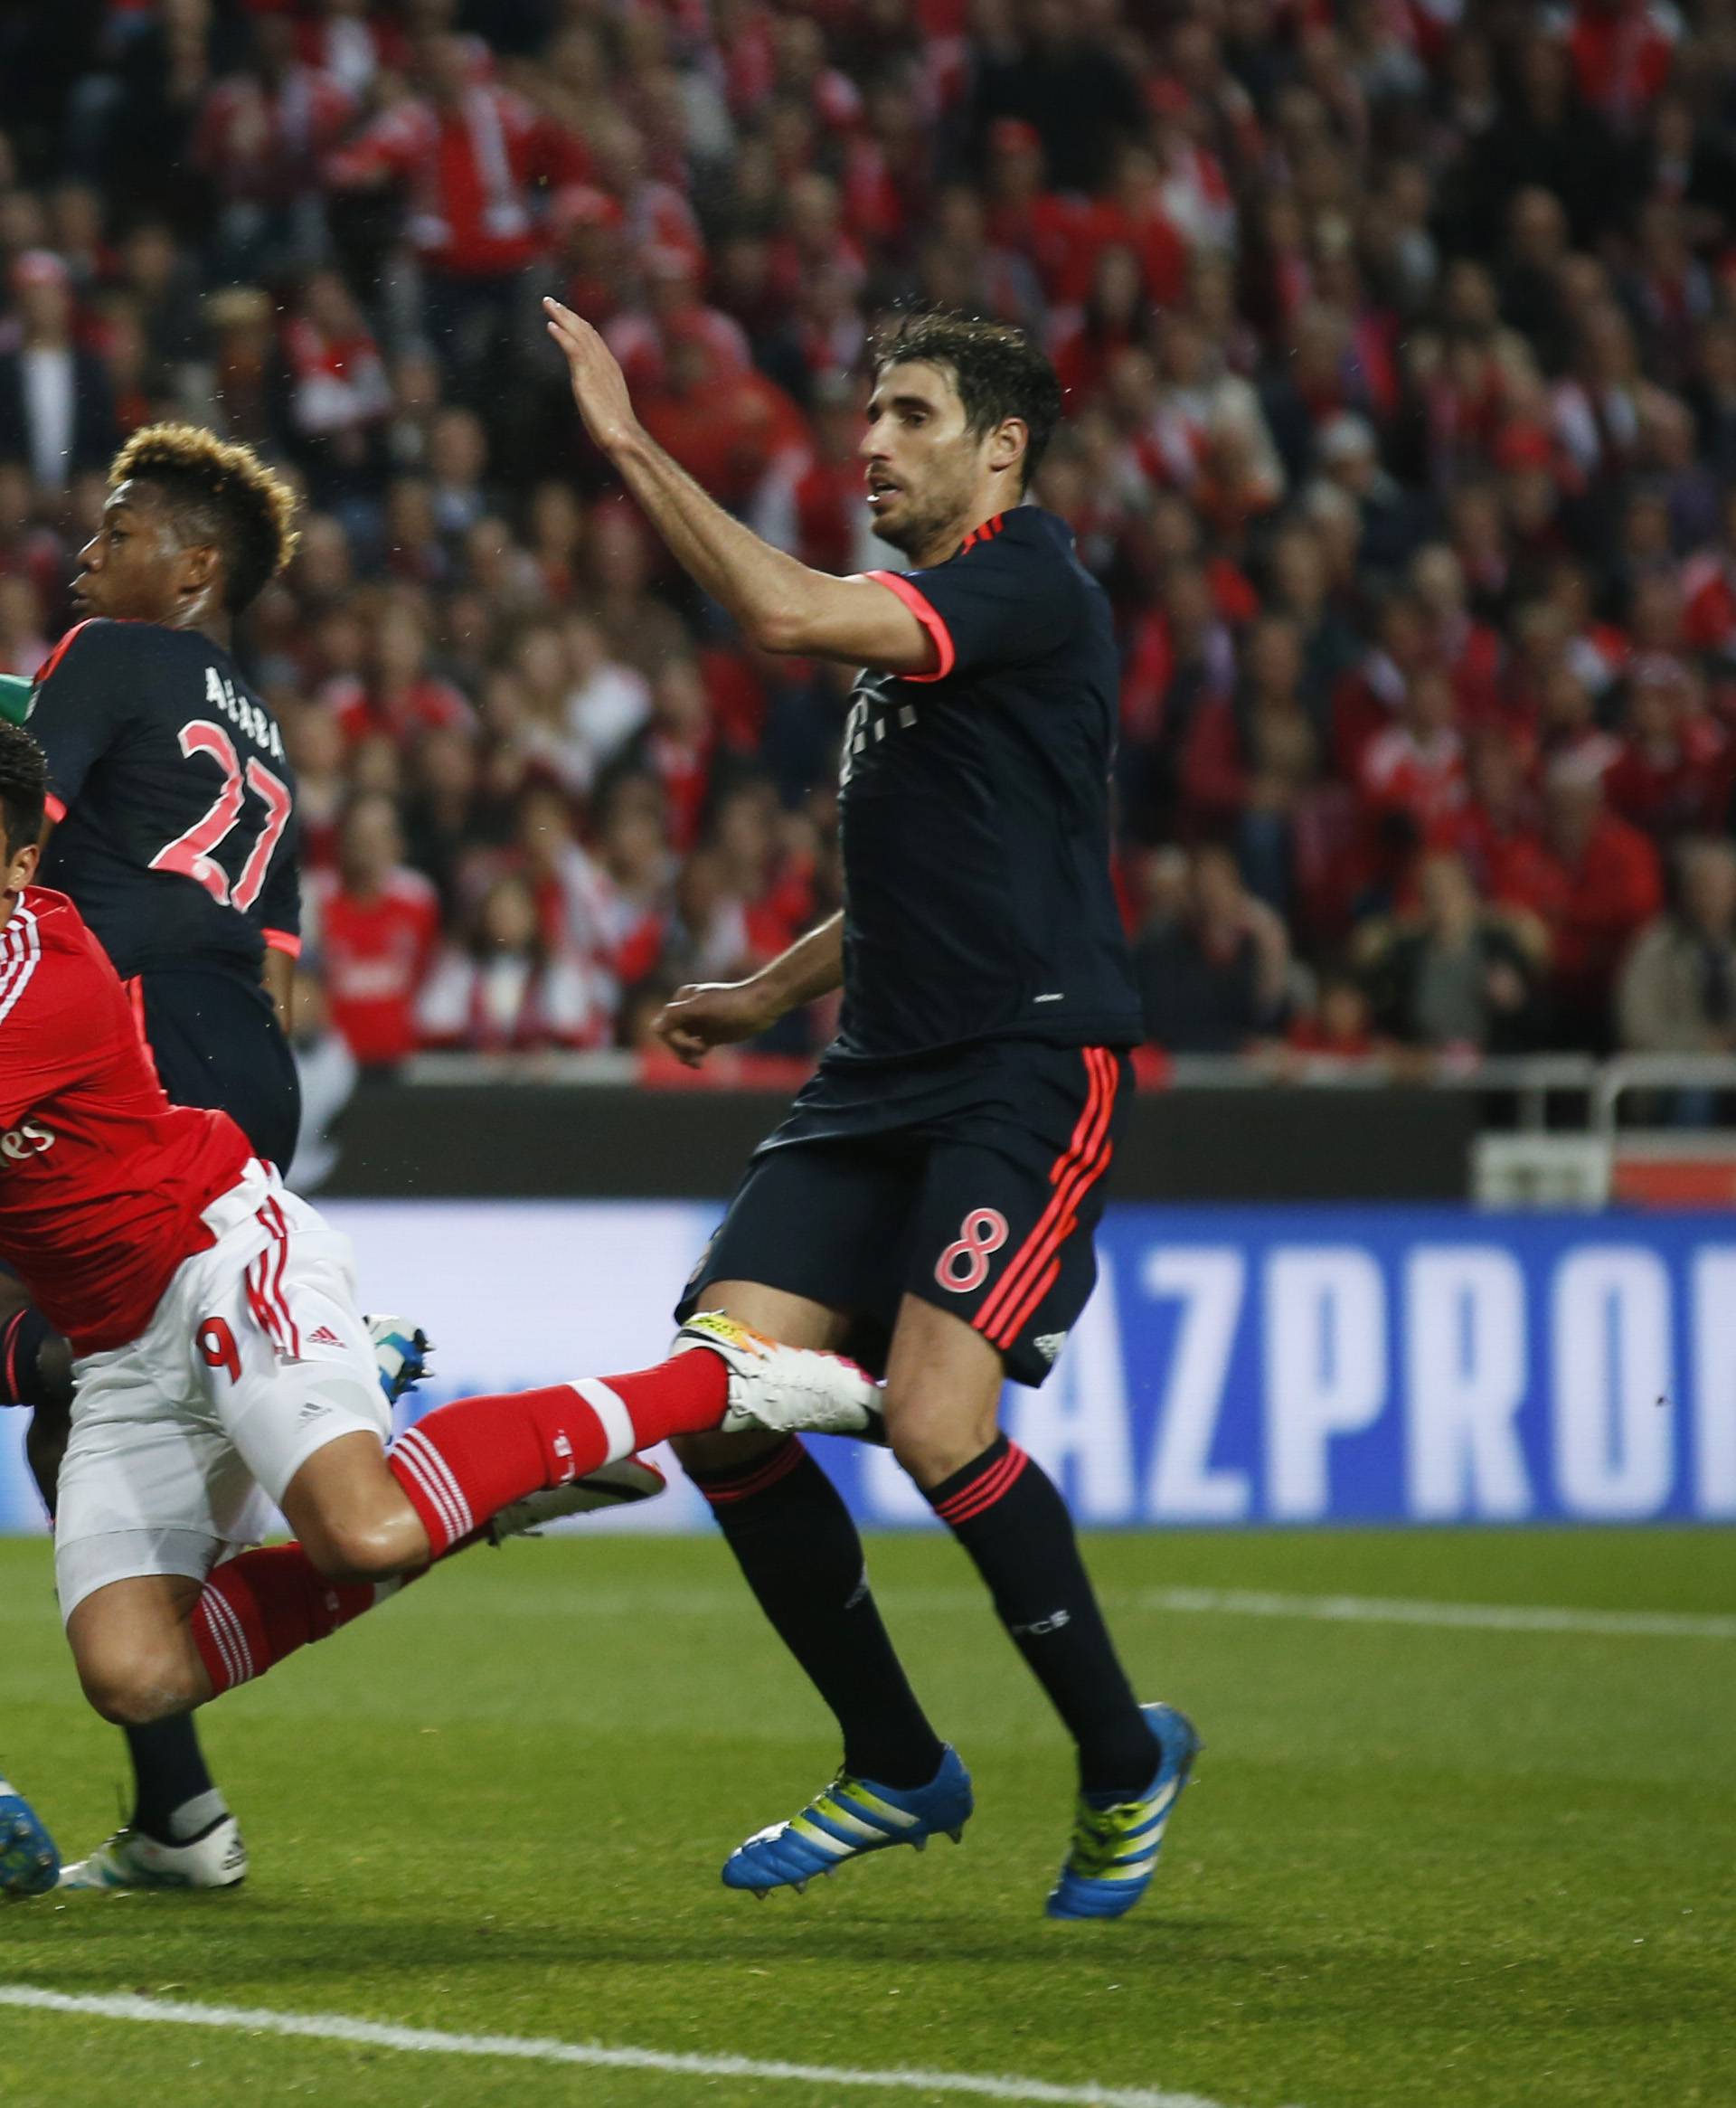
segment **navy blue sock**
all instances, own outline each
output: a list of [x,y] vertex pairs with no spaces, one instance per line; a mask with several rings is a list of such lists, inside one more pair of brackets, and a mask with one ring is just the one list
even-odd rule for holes
[[1081,1790],[1118,1801],[1147,1790],[1158,1763],[1158,1747],[1119,1663],[1083,1564],[1070,1516],[1056,1487],[1027,1454],[1003,1434],[973,1461],[926,1492],[929,1502],[975,1562],[987,1585],[1001,1620],[1077,1743]]
[[[190,1715],[181,1715],[124,1731],[135,1773],[137,1793],[130,1823],[160,1842],[182,1844],[208,1828],[226,1811],[208,1771]],[[190,1802],[199,1804],[188,1820]]]
[[944,1752],[907,1679],[869,1589],[860,1535],[841,1495],[794,1436],[736,1470],[689,1473],[710,1504],[728,1544],[768,1619],[836,1717],[844,1734],[845,1767],[856,1774],[899,1789],[925,1785],[935,1776]]

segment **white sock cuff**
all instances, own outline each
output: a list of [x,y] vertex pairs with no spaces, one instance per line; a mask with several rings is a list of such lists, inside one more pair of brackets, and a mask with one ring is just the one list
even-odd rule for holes
[[571,1387],[595,1412],[609,1446],[608,1461],[613,1462],[632,1454],[638,1443],[628,1410],[622,1398],[599,1378],[585,1377],[575,1380]]

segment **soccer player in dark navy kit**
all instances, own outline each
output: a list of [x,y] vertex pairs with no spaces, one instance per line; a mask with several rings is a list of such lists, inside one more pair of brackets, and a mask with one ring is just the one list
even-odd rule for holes
[[[1118,1916],[1143,1894],[1198,1741],[1173,1706],[1139,1705],[1115,1655],[1058,1490],[995,1424],[1003,1378],[1041,1383],[1092,1287],[1094,1231],[1141,1024],[1110,882],[1109,790],[1118,667],[1108,607],[1059,519],[1022,501],[1061,407],[1053,371],[1017,329],[939,315],[907,318],[878,343],[862,455],[877,532],[914,566],[843,580],[813,571],[764,544],[711,501],[639,428],[616,362],[587,323],[546,302],[584,422],[684,567],[761,648],[863,666],[845,732],[841,800],[845,908],[746,983],[682,989],[658,1021],[664,1038],[690,1062],[842,984],[842,1029],[785,1121],[756,1155],[678,1312],[712,1305],[781,1341],[853,1352],[885,1376],[886,1432],[895,1453],[981,1570],[1004,1623],[1077,1741],[1080,1786],[1071,1847],[1047,1908],[1056,1917]],[[750,1838],[723,1868],[727,1884],[764,1894],[884,1847],[958,1831],[972,1808],[968,1773],[928,1724],[867,1591],[860,1541],[843,1501],[798,1442],[700,1436],[679,1445],[763,1610],[840,1720],[844,1768],[797,1817]]]
[[[229,1111],[261,1158],[287,1170],[299,1122],[299,1089],[285,1023],[300,921],[293,781],[278,725],[231,657],[232,624],[293,553],[292,492],[247,449],[189,426],[153,426],[132,436],[115,460],[100,527],[82,552],[73,594],[83,613],[38,675],[27,723],[48,757],[51,818],[42,881],[71,897],[119,971],[164,1090],[175,1103]],[[246,1850],[186,1719],[127,1731],[137,1789],[129,1828],[61,1877],[68,1886],[228,1886],[245,1874]],[[66,1347],[6,1279],[0,1324],[0,1395],[36,1404],[28,1448],[50,1509],[67,1429]]]

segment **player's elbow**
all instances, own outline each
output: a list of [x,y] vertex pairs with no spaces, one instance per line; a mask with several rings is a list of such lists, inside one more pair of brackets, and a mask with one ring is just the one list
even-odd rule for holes
[[759,612],[752,625],[753,640],[761,650],[775,655],[798,655],[809,648],[809,625],[807,612],[798,605],[785,601],[777,603]]

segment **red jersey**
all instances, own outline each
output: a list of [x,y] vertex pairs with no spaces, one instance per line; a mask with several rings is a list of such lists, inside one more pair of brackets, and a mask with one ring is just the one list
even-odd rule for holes
[[177,1266],[215,1241],[201,1217],[212,1201],[238,1182],[253,1151],[226,1112],[172,1107],[158,1082],[122,986],[107,956],[66,895],[32,886],[20,896],[0,934],[0,1256],[19,1273],[38,1308],[80,1355],[114,1349],[142,1334]]
[[433,958],[439,933],[439,907],[435,889],[422,874],[402,866],[390,874],[377,895],[365,901],[347,892],[339,881],[317,874],[314,891],[320,909],[320,945],[326,966],[327,1001],[333,1020],[360,1063],[378,1066],[403,1061],[418,1045],[414,1004]]

